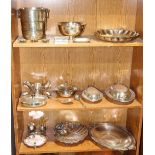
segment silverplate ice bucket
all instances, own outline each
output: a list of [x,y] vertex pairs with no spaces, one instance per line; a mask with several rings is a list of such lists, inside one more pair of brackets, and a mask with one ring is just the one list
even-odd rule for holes
[[24,38],[30,40],[37,40],[42,39],[46,36],[45,32],[47,28],[47,18],[49,18],[49,14],[50,10],[45,8],[39,7],[33,7],[31,8],[21,8],[17,10],[17,15],[21,22],[22,32]]

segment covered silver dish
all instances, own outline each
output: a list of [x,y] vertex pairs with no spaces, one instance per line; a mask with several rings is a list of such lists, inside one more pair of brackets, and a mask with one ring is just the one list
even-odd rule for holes
[[128,104],[132,102],[135,98],[135,93],[130,89],[126,86],[122,84],[115,84],[111,86],[105,90],[105,92],[106,98],[112,102],[119,104]]
[[117,28],[115,29],[105,29],[97,30],[99,31],[95,32],[95,36],[99,39],[104,41],[115,42],[127,42],[132,40],[138,37],[139,35],[140,34],[135,31],[129,30],[122,28]]
[[111,123],[98,123],[96,124],[90,128],[89,133],[91,138],[98,144],[104,147],[106,147],[113,150],[131,150],[135,149],[135,147],[136,143],[134,138],[130,132],[128,132],[126,128],[115,125]]
[[101,101],[103,97],[103,93],[99,91],[99,90],[94,87],[90,86],[91,87],[86,88],[82,93],[81,95],[83,100],[84,99],[86,101],[94,103],[97,102]]
[[63,122],[56,124],[56,125],[54,129],[55,133],[55,136],[56,140],[62,143],[69,144],[75,144],[80,142],[84,140],[88,134],[88,130],[87,130],[86,126],[83,125],[78,122]]

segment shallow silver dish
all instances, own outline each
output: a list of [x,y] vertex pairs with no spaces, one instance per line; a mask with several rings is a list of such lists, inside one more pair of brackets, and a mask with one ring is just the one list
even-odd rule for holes
[[62,22],[58,23],[58,27],[61,34],[65,36],[70,36],[70,39],[72,39],[72,37],[80,36],[84,31],[86,26],[86,24],[79,22],[74,21],[71,21],[67,22]]
[[23,106],[28,107],[37,107],[45,105],[47,102],[47,96],[43,95],[34,96],[28,95],[24,95],[26,96],[21,96],[19,100],[22,104]]
[[55,127],[54,129],[55,133],[55,136],[56,140],[62,143],[69,144],[75,144],[80,142],[84,140],[88,134],[88,131],[86,127],[78,122],[66,122],[62,123],[58,123]]
[[131,150],[135,149],[135,145],[136,143],[134,138],[131,134],[131,133],[126,130],[126,128],[125,128],[111,124],[112,123],[99,123],[97,124],[96,124],[90,129],[89,133],[91,137],[95,142],[104,147],[106,147],[110,149],[117,150]]
[[36,147],[40,147],[44,145],[47,141],[47,137],[38,133],[34,133],[32,134],[31,134],[24,139],[24,141],[23,141],[26,146],[36,148]]
[[58,86],[57,94],[58,92],[59,96],[64,97],[69,97],[73,96],[76,91],[77,91],[77,87],[69,86],[68,83],[65,83]]
[[89,102],[94,102],[92,103],[96,102],[100,102],[98,101],[102,100],[103,96],[102,92],[101,92],[97,89],[94,87],[89,87],[83,91],[81,96],[82,96],[83,99]]
[[135,98],[135,93],[130,89],[126,86],[121,84],[116,84],[114,85],[113,85],[105,90],[105,94],[107,98],[108,99],[112,102],[116,103],[117,104],[130,104]]
[[139,35],[140,34],[134,31],[129,30],[121,28],[119,30],[119,28],[117,29],[105,29],[97,30],[99,31],[95,32],[95,36],[99,39],[104,41],[115,42],[128,42],[138,37]]

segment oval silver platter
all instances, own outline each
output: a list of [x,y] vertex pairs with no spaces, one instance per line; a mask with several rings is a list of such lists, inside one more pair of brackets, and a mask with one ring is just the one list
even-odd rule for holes
[[111,124],[112,123],[99,123],[90,128],[89,133],[91,138],[98,144],[104,147],[106,147],[113,150],[131,150],[135,149],[135,145],[136,143],[134,138],[125,128]]
[[84,140],[88,134],[88,130],[86,126],[83,125],[78,122],[64,122],[62,123],[58,123],[55,127],[54,129],[55,133],[56,134],[54,134],[57,141],[65,144],[75,144],[80,142]]

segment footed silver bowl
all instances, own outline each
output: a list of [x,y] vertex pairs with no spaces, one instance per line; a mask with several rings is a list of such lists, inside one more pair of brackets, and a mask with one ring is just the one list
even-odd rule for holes
[[58,23],[58,27],[61,34],[65,36],[69,36],[71,41],[73,38],[73,37],[79,36],[84,32],[86,25],[86,24],[80,22],[70,21],[68,22],[62,22]]

